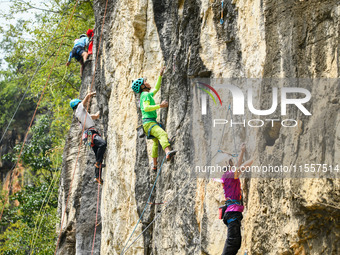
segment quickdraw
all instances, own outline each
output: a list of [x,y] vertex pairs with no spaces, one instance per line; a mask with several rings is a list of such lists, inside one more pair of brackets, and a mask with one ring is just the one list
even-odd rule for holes
[[220,24],[222,25],[224,22],[223,14],[224,4],[224,0],[222,0],[221,5],[221,15]]

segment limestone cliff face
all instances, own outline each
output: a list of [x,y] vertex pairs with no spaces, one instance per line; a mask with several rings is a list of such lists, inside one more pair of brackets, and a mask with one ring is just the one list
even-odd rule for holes
[[[135,129],[141,122],[138,97],[130,90],[131,80],[146,76],[151,83],[156,82],[162,63],[167,67],[163,79],[161,91],[156,97],[156,101],[169,100],[169,108],[159,110],[159,120],[164,124],[170,137],[176,136],[175,148],[179,153],[171,164],[165,163],[153,194],[152,202],[170,201],[187,182],[193,166],[195,157],[200,156],[208,161],[213,155],[197,155],[193,140],[205,143],[208,133],[204,130],[201,136],[193,136],[193,103],[191,79],[200,77],[217,78],[255,78],[270,77],[339,78],[339,47],[340,9],[339,2],[335,0],[316,1],[288,0],[226,0],[224,8],[224,24],[220,24],[221,1],[205,0],[117,0],[110,1],[103,31],[103,38],[96,75],[95,84],[97,97],[92,107],[93,111],[100,110],[102,116],[99,124],[108,142],[106,165],[103,175],[105,181],[101,192],[101,223],[97,229],[96,253],[107,254],[120,254],[141,214],[156,176],[150,169],[150,142],[137,137]],[[242,228],[243,240],[239,255],[247,250],[249,254],[335,254],[340,253],[339,196],[339,179],[281,179],[254,178],[242,180],[246,208]],[[232,143],[234,137],[238,147],[243,142],[247,143],[247,157],[255,155],[255,164],[280,164],[284,165],[314,163],[339,164],[340,154],[339,98],[340,86],[338,81],[319,87],[313,86],[305,87],[312,93],[311,116],[300,116],[297,109],[289,113],[302,122],[295,129],[265,128],[258,129],[242,128],[226,130],[222,139],[225,147]],[[224,199],[221,185],[208,179],[191,179],[185,189],[167,208],[148,230],[132,245],[126,254],[221,254],[228,229],[217,216],[217,210]],[[87,254],[91,251],[96,203],[96,185],[90,183],[93,171],[94,156],[89,152],[81,151],[64,225],[60,254]],[[71,130],[64,153],[64,165],[60,193],[60,209],[64,209],[79,142],[79,135]],[[148,207],[130,242],[150,223],[167,204],[153,204]],[[272,85],[263,81],[254,92],[262,107],[269,107]],[[105,0],[94,1],[97,43],[105,5]],[[83,81],[82,96],[89,85],[88,78],[92,65]],[[164,154],[160,152],[159,166]]]
[[[97,184],[93,182],[94,178],[94,172],[95,156],[92,149],[81,144],[81,133],[82,127],[76,119],[73,119],[69,133],[67,137],[63,155],[63,161],[59,192],[59,205],[58,209],[60,217],[64,218],[62,228],[58,250],[58,254],[91,254],[94,230],[95,226],[97,191]],[[94,65],[91,60],[85,66],[79,98],[84,98],[91,84]],[[100,235],[102,226],[100,223],[101,219],[100,209],[94,250],[94,254],[100,254]],[[99,101],[101,97],[100,95],[91,99],[91,104],[89,108],[89,112],[96,113],[100,105]],[[104,131],[102,124],[103,119],[95,122],[100,132]],[[56,231],[60,233],[60,227]],[[103,136],[105,139],[105,132]],[[65,212],[66,203],[67,207]]]

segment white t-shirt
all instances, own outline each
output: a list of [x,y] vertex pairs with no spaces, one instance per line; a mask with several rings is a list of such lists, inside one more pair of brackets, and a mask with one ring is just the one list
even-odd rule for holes
[[77,118],[81,123],[82,127],[84,126],[85,118],[86,116],[85,130],[89,129],[90,128],[95,126],[95,124],[89,113],[88,113],[84,107],[82,102],[80,103],[79,103],[77,108],[75,112],[75,115]]

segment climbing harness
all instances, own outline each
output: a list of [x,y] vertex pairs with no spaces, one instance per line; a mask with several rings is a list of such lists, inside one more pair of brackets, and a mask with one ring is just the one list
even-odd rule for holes
[[[158,125],[160,127],[163,129],[163,125],[160,123],[156,121],[156,119],[149,118],[145,118],[144,120],[143,118],[143,123],[150,121],[152,121],[156,123],[152,125],[148,130],[147,135],[147,139],[154,139],[155,137],[151,135],[151,131],[153,127]],[[146,134],[145,134],[143,125],[139,125],[141,126],[138,126],[136,130],[137,130],[137,134],[139,138],[141,138],[145,137]]]
[[162,125],[163,124],[157,123],[153,124],[148,130],[147,139],[154,139],[155,137],[151,135],[151,131],[153,127],[158,125],[159,127],[163,128]]
[[85,145],[88,145],[90,147],[94,147],[94,143],[93,140],[96,135],[102,136],[101,135],[98,130],[97,130],[94,128],[90,128],[88,129],[83,132],[82,139]]
[[157,181],[162,169],[162,166],[166,157],[167,156],[164,156],[159,170],[154,183],[150,193],[146,204],[141,214],[141,215],[138,220],[130,236],[126,242],[126,243],[122,250],[121,255],[125,253],[126,251],[130,246],[125,250],[125,248],[127,245],[132,236],[136,229],[143,216],[146,209],[150,202],[153,191],[157,182]]
[[222,0],[221,5],[221,15],[220,24],[222,25],[224,22],[223,14],[224,4],[224,0]]

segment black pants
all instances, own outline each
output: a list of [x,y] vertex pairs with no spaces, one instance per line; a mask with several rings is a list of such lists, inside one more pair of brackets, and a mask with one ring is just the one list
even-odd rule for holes
[[[106,150],[107,143],[99,135],[95,135],[93,139],[93,143],[94,145],[92,148],[95,154],[96,158],[96,162],[98,163],[102,163],[104,154]],[[99,168],[96,168],[95,166],[95,174],[96,178],[99,178]],[[100,174],[101,176],[101,173]]]
[[228,232],[227,237],[223,251],[222,255],[236,255],[238,251],[241,246],[241,221],[243,217],[241,212],[226,212],[224,215],[223,219],[224,223],[228,226]]

